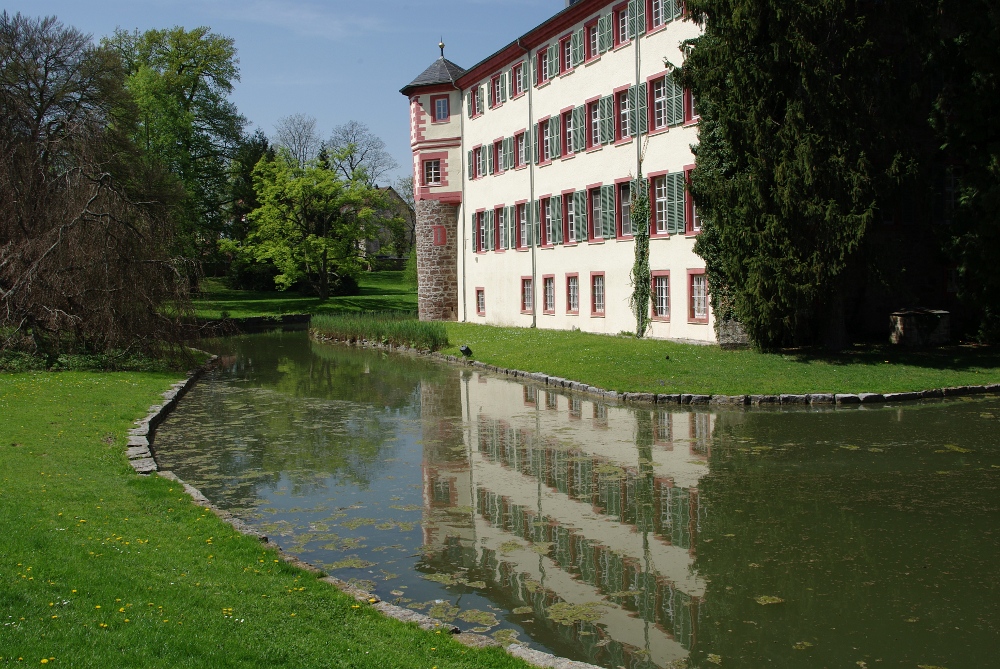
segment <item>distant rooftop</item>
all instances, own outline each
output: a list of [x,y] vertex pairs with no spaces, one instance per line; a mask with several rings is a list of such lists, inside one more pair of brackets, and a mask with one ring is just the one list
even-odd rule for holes
[[448,60],[442,56],[430,66],[421,74],[409,84],[400,90],[402,94],[407,95],[415,88],[419,87],[443,84],[453,84],[460,76],[466,72],[463,68]]

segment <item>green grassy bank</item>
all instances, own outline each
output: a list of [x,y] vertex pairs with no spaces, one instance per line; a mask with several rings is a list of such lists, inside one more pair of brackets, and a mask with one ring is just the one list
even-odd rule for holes
[[177,377],[168,373],[62,373],[0,374],[0,526],[5,529],[0,555],[0,666],[20,664],[83,667],[427,667],[527,667],[499,650],[474,651],[454,642],[446,634],[429,633],[385,618],[307,573],[287,565],[257,541],[240,534],[189,500],[176,483],[157,477],[135,476],[123,455],[126,431]]
[[[493,327],[459,323],[445,323],[449,345],[442,352],[459,355],[458,346],[470,345],[475,359],[503,367],[547,373],[611,390],[636,392],[718,394],[754,394],[836,392],[901,392],[959,385],[979,385],[1000,382],[1000,352],[993,348],[959,347],[907,352],[888,346],[859,347],[836,356],[801,350],[768,355],[749,351],[722,351],[719,347],[551,330]],[[326,302],[280,293],[259,294],[225,290],[207,281],[206,297],[196,303],[200,315],[217,318],[221,309],[228,309],[233,317],[294,313],[331,314],[362,311],[415,311],[416,293],[402,283],[402,272],[382,272],[363,276],[361,297],[332,298]]]

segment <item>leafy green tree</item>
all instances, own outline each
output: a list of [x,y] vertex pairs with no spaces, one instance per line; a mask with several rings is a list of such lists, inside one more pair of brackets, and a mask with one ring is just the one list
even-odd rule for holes
[[218,238],[225,225],[225,214],[229,200],[229,162],[241,142],[246,121],[228,98],[239,75],[234,39],[212,33],[206,26],[189,30],[175,27],[170,29],[127,32],[119,30],[103,41],[104,45],[117,51],[128,72],[126,85],[139,111],[139,120],[134,139],[149,159],[161,162],[182,184],[186,194],[184,205],[177,213],[180,225],[178,252],[203,262],[214,258]]
[[942,171],[937,217],[952,224],[945,227],[950,251],[959,275],[958,287],[964,300],[977,309],[980,339],[996,341],[1000,338],[1000,271],[996,262],[1000,255],[1000,98],[1000,6],[990,0],[948,1],[943,2],[940,17],[945,34],[940,60],[946,84],[941,92],[933,123],[943,140],[948,169]]
[[702,121],[691,190],[706,224],[695,249],[706,260],[716,317],[732,316],[742,322],[755,346],[765,348],[823,340],[830,349],[842,348],[847,340],[845,317],[860,294],[874,281],[871,264],[887,257],[872,245],[875,222],[881,222],[905,191],[920,212],[929,201],[922,188],[936,141],[926,125],[935,91],[924,69],[936,38],[934,23],[936,1],[863,3],[856,0],[808,0],[790,5],[776,0],[689,0],[687,7],[706,30],[693,44],[680,76],[697,98]]
[[384,193],[366,183],[362,174],[348,180],[314,161],[301,168],[290,153],[282,151],[274,160],[261,160],[253,173],[259,207],[250,215],[253,228],[241,250],[260,262],[272,262],[281,273],[274,279],[279,288],[288,288],[300,282],[307,282],[322,299],[326,299],[338,285],[355,280],[363,268],[362,257],[365,241],[376,237],[381,221],[378,212],[387,210]]

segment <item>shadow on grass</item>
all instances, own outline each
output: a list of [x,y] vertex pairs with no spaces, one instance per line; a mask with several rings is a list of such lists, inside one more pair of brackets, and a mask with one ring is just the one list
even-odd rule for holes
[[888,345],[859,345],[850,350],[835,354],[818,349],[800,349],[783,351],[779,354],[800,363],[817,362],[840,366],[859,365],[869,366],[883,364],[900,365],[939,370],[965,371],[978,368],[1000,368],[1000,349],[990,346],[963,345],[928,349],[903,349]]

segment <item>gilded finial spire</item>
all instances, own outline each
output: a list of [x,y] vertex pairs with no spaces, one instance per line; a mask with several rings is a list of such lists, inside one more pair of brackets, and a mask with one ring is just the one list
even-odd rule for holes
[[444,54],[445,44],[443,41],[443,36],[440,41],[438,46],[439,46],[441,53],[441,57],[444,58]]

